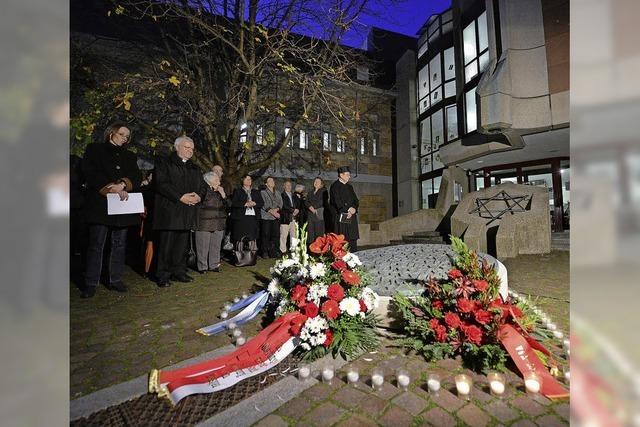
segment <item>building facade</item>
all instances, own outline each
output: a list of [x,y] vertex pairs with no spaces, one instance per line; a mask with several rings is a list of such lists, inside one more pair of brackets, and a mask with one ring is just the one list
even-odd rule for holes
[[398,169],[398,210],[400,214],[422,209],[439,209],[444,213],[467,192],[509,181],[547,187],[549,194],[549,204],[553,230],[560,231],[568,226],[567,217],[570,189],[569,170],[569,2],[540,0],[453,0],[451,8],[429,18],[420,30],[417,51],[407,51],[397,64],[397,131],[398,149],[397,164],[411,164],[412,168]]

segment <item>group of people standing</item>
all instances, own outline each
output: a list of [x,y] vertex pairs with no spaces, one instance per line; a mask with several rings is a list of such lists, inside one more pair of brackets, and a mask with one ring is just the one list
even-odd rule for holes
[[192,162],[195,147],[192,139],[186,136],[178,137],[174,143],[175,150],[167,157],[156,161],[152,183],[150,177],[144,181],[137,165],[137,156],[125,147],[131,138],[131,129],[124,123],[114,123],[105,130],[103,144],[90,144],[87,148],[82,164],[86,184],[85,219],[89,228],[82,298],[89,298],[94,296],[102,274],[103,254],[107,238],[110,233],[110,253],[108,257],[107,288],[124,293],[127,289],[122,281],[128,227],[140,225],[141,214],[107,215],[107,194],[114,193],[122,200],[127,200],[129,191],[142,191],[152,212],[147,212],[144,227],[154,252],[155,266],[155,279],[159,287],[169,287],[172,281],[189,282],[194,279],[186,273],[191,232],[195,230],[196,268],[199,273],[220,270],[222,243],[229,230],[232,243],[260,241],[260,255],[264,258],[277,258],[287,251],[287,244],[297,233],[298,227],[307,222],[308,244],[329,230],[346,236],[352,252],[357,250],[358,228],[357,222],[358,198],[349,182],[350,172],[348,167],[338,168],[339,179],[333,183],[328,191],[320,177],[314,178],[312,191],[305,195],[297,187],[294,193],[292,181],[286,179],[281,191],[277,190],[275,178],[266,176],[262,190],[254,188],[251,175],[243,176],[240,186],[231,191],[230,185],[223,185],[223,168],[215,165],[212,171],[204,173]]

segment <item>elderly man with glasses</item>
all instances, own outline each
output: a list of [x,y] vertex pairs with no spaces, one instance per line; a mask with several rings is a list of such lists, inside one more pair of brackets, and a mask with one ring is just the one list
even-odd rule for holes
[[153,223],[154,229],[158,231],[159,240],[156,277],[159,287],[169,287],[172,280],[179,282],[189,282],[194,279],[187,275],[187,253],[191,229],[196,230],[198,214],[197,206],[205,195],[207,186],[202,177],[202,173],[199,169],[191,160],[194,153],[194,143],[192,139],[182,135],[176,139],[174,143],[175,151],[171,153],[169,157],[158,162],[154,176],[156,191],[155,209]]

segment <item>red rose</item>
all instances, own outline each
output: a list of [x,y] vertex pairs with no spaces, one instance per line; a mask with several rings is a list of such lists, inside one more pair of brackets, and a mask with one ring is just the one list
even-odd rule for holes
[[454,329],[459,327],[460,325],[460,319],[458,315],[454,313],[450,312],[449,312],[444,315],[444,321],[447,326]]
[[342,279],[348,284],[354,286],[359,284],[360,282],[360,277],[356,272],[350,271],[343,271],[341,275],[342,275]]
[[447,338],[446,332],[446,328],[442,325],[438,325],[435,329],[435,333],[436,339],[439,342],[445,342]]
[[335,319],[339,316],[340,312],[339,306],[337,302],[333,300],[328,300],[322,304],[321,311],[327,318],[331,320]]
[[336,283],[334,283],[329,286],[327,290],[327,297],[334,301],[339,302],[344,298],[344,291],[341,285]]
[[331,264],[331,267],[336,270],[341,272],[348,269],[347,263],[340,259],[335,261]]
[[317,238],[316,239],[316,240],[309,245],[309,250],[314,253],[317,254],[321,255],[327,252],[331,247],[331,245],[327,239],[326,236],[321,236]]
[[306,321],[307,320],[307,316],[303,315],[299,315],[301,316],[298,316],[291,322],[290,329],[294,336],[298,336],[300,333],[301,329]]
[[447,273],[449,278],[453,280],[454,279],[461,278],[463,275],[461,271],[455,268],[453,268]]
[[323,344],[327,349],[331,344],[333,340],[333,333],[331,329],[327,329],[324,333],[325,333],[326,338]]
[[483,325],[487,324],[491,321],[493,317],[491,313],[485,310],[477,310],[474,315],[476,321],[481,324]]
[[319,312],[319,308],[318,307],[315,303],[312,302],[308,303],[304,306],[304,313],[307,317],[312,318],[317,316]]
[[467,299],[463,298],[461,298],[457,300],[457,304],[458,310],[462,312],[463,313],[468,313],[472,311],[473,311],[474,307],[475,304],[471,301]]
[[299,284],[292,289],[291,293],[291,297],[292,301],[294,301],[298,307],[302,307],[306,304],[307,287]]
[[486,291],[487,290],[489,285],[487,281],[485,280],[473,280],[473,284],[477,291],[482,292]]
[[465,327],[464,332],[466,339],[470,342],[477,345],[480,345],[482,340],[483,335],[482,330],[478,327],[474,325],[469,326]]
[[442,301],[440,300],[435,300],[433,301],[432,302],[432,306],[433,308],[438,310],[442,310],[444,305]]
[[432,319],[428,321],[431,328],[435,331],[435,330],[439,325],[439,321],[436,319]]
[[364,300],[360,299],[359,301],[360,307],[360,311],[366,313],[368,309],[368,308]]

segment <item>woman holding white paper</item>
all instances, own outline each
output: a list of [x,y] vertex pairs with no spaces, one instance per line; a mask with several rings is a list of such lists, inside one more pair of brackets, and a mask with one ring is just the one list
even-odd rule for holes
[[130,191],[139,188],[142,177],[137,165],[137,156],[125,148],[131,138],[131,130],[125,123],[117,122],[107,127],[103,136],[103,142],[88,145],[83,158],[83,170],[86,180],[87,188],[84,213],[86,221],[89,225],[89,239],[86,257],[85,281],[82,297],[89,298],[94,296],[101,277],[102,267],[103,251],[107,236],[111,231],[111,241],[109,258],[108,288],[120,292],[128,290],[122,281],[125,259],[127,227],[140,224],[141,219],[139,214],[108,215],[107,194],[117,194],[121,200],[126,200]]

